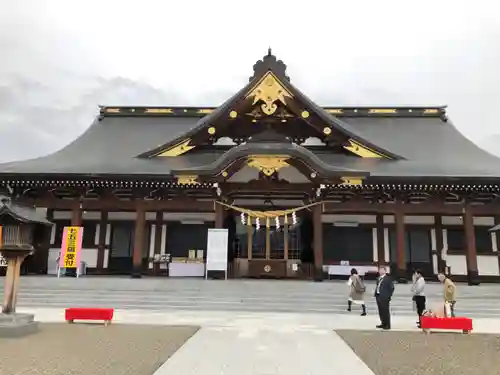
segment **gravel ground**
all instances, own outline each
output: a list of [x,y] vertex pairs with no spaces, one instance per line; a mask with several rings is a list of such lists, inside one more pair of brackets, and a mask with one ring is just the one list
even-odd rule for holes
[[108,326],[93,324],[48,324],[40,323],[40,333],[17,339],[0,339],[0,374],[19,375],[78,375],[82,374],[125,375],[151,375],[191,337],[197,331],[199,327],[183,326],[160,326],[112,324]]
[[398,332],[360,331],[342,330],[337,332],[344,340],[371,369],[377,375],[498,375],[500,371],[500,336],[484,334],[469,334],[437,332],[427,335],[421,332]]

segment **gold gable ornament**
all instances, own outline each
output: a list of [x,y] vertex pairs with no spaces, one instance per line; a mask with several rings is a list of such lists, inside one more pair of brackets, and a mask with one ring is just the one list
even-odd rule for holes
[[281,169],[290,165],[286,162],[289,158],[288,156],[284,156],[274,155],[273,156],[267,155],[256,155],[248,157],[248,166],[255,168],[259,170],[267,176],[272,176],[276,172]]
[[293,97],[272,72],[268,72],[262,78],[246,97],[246,98],[253,97],[253,105],[260,101],[264,102],[261,106],[262,111],[267,115],[271,115],[275,113],[278,107],[276,102],[280,102],[286,106],[286,98],[291,98]]
[[363,181],[363,179],[358,177],[342,177],[340,178],[342,182],[341,185],[353,186],[357,186],[362,185]]
[[198,185],[199,183],[197,180],[198,176],[192,175],[180,175],[182,176],[177,176],[177,183],[180,185]]

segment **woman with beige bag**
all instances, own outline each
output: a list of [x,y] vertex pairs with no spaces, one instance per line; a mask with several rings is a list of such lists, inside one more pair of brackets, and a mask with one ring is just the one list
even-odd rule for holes
[[366,291],[366,288],[363,280],[354,267],[351,271],[351,275],[347,283],[350,288],[350,291],[348,299],[348,306],[347,311],[351,312],[353,302],[354,303],[361,306],[362,311],[360,316],[366,316],[366,306],[364,300],[364,295]]

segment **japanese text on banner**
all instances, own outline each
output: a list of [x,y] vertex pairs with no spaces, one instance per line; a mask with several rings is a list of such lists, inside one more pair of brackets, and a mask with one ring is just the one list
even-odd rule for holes
[[77,268],[79,263],[80,254],[82,242],[82,235],[83,227],[70,226],[72,227],[65,227],[63,234],[63,240],[61,256],[60,266],[64,268]]

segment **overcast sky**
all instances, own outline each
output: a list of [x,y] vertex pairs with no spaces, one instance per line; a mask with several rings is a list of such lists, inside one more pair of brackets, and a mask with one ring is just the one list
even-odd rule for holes
[[218,0],[165,1],[93,0],[0,0],[0,161],[39,156],[62,147],[83,132],[96,114],[98,105],[217,105],[245,84],[252,72],[252,66],[271,46],[274,54],[288,65],[288,73],[294,83],[314,100],[323,105],[449,105],[449,113],[454,123],[466,136],[482,144],[500,131],[497,110],[500,106],[500,7],[492,0],[421,0],[417,2],[389,0],[325,1],[240,1]]

